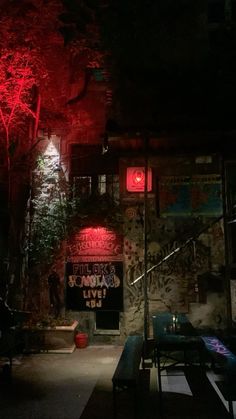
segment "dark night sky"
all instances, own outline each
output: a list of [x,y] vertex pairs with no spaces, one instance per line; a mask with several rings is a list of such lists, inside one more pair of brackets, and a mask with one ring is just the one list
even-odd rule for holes
[[169,127],[180,129],[187,126],[191,127],[216,128],[234,128],[234,101],[236,90],[235,78],[236,60],[236,32],[234,25],[216,24],[213,31],[208,14],[207,2],[203,0],[194,3],[183,0],[177,2],[172,0],[160,0],[156,2],[148,0],[139,0],[135,2],[130,0],[112,1],[113,7],[109,8],[105,25],[105,38],[110,49],[114,65],[113,69],[119,81],[116,94],[119,99],[123,117],[119,122],[128,126],[135,125],[136,121],[143,121],[144,126]]

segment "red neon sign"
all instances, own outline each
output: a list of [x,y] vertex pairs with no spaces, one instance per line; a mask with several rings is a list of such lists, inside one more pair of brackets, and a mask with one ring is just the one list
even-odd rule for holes
[[[144,192],[145,188],[145,168],[143,167],[129,167],[127,168],[126,179],[126,185],[127,191],[132,192]],[[147,190],[149,193],[152,189],[152,172],[151,168],[148,168],[147,175]]]
[[123,242],[123,237],[114,231],[107,228],[100,226],[96,227],[86,227],[75,233],[71,238],[67,245],[68,261],[73,262],[78,260],[81,262],[87,261],[112,260],[122,260],[123,256],[122,244]]

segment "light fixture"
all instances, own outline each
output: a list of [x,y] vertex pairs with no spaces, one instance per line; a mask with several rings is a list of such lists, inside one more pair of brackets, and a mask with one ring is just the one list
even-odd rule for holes
[[[143,167],[127,167],[126,178],[126,188],[128,192],[144,192],[145,188],[145,168]],[[152,169],[148,167],[147,174],[147,190],[149,193],[152,189]]]

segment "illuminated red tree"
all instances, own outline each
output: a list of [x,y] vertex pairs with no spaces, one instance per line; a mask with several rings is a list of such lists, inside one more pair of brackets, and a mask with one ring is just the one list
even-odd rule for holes
[[[0,69],[0,130],[4,132],[7,160],[9,169],[14,146],[14,137],[24,137],[21,141],[25,141],[25,135],[28,130],[30,120],[34,121],[34,130],[33,135],[35,138],[39,117],[40,109],[39,92],[44,85],[47,89],[47,85],[51,82],[45,55],[46,46],[51,43],[52,37],[61,38],[61,43],[63,46],[63,41],[59,34],[57,35],[56,31],[58,24],[57,16],[62,9],[59,1],[53,1],[48,2],[31,0],[31,2],[23,1],[19,2],[11,2],[2,6],[0,21],[0,48],[1,52]],[[18,145],[19,148],[25,148],[23,144]]]
[[2,52],[0,64],[0,117],[1,129],[5,135],[5,141],[8,171],[10,168],[10,156],[13,151],[13,138],[11,138],[11,133],[19,135],[19,131],[25,131],[24,127],[27,119],[30,115],[35,121],[35,128],[34,133],[36,133],[36,129],[39,121],[39,96],[38,99],[38,105],[34,111],[32,105],[33,96],[32,93],[33,87],[36,86],[35,79],[35,75],[29,61],[30,59],[28,51],[17,51],[12,55],[12,51],[6,50]]
[[[60,0],[21,0],[1,3],[0,11],[0,147],[4,150],[5,176],[0,177],[0,187],[3,182],[7,191],[5,201],[5,223],[8,227],[4,241],[3,248],[8,261],[8,277],[14,276],[15,264],[12,260],[19,260],[22,253],[22,234],[26,203],[29,197],[30,175],[34,158],[32,151],[35,151],[38,142],[37,133],[38,124],[49,130],[59,126],[68,129],[73,118],[73,111],[68,104],[70,98],[68,85],[72,74],[71,63],[78,65],[85,70],[89,67],[96,67],[103,56],[97,48],[98,37],[93,19],[93,10],[88,8],[85,1],[79,0],[64,1]],[[73,103],[78,102],[85,92],[76,92]],[[82,18],[83,13],[86,9],[86,16]]]
[[[42,1],[34,1],[28,2],[24,1],[18,2],[7,2],[0,9],[0,126],[0,143],[3,156],[2,160],[3,164],[0,181],[2,197],[1,223],[4,227],[5,238],[0,237],[0,241],[5,262],[8,279],[13,276],[18,264],[19,269],[22,243],[22,231],[24,222],[25,208],[28,197],[32,159],[30,151],[35,148],[37,129],[40,116],[40,90],[46,91],[48,85],[52,84],[53,75],[49,71],[45,52],[46,46],[52,42],[52,38],[63,47],[63,40],[57,29],[59,25],[57,17],[62,9],[59,1],[51,1],[47,4]],[[1,260],[1,281],[3,276],[2,272],[3,260]]]

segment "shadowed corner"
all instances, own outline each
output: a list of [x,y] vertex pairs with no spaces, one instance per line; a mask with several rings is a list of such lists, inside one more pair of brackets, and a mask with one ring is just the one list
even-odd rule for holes
[[[162,411],[160,408],[157,388],[156,387],[156,370],[146,369],[140,371],[140,375],[136,411],[136,417],[134,411],[132,389],[119,392],[117,400],[117,419],[125,418],[146,419],[211,419],[229,419],[229,413],[212,386],[205,373],[200,367],[189,367],[184,369],[184,374],[192,394],[187,394],[181,393],[181,382],[180,385],[180,392],[178,392],[178,385],[173,388],[174,391],[163,391],[163,400]],[[97,383],[85,408],[80,419],[97,419],[102,417],[104,419],[110,419],[114,417],[111,379],[108,377],[101,377]]]
[[[81,419],[98,419],[96,418],[110,419],[114,417],[113,404],[112,383],[110,375],[101,378],[97,383],[85,408],[81,416]],[[136,411],[137,419],[153,417],[154,416],[149,416],[149,413],[157,414],[157,407],[154,407],[154,413],[152,407],[152,399],[156,405],[157,395],[155,392],[155,397],[151,397],[150,386],[150,369],[144,369],[140,371],[137,402]],[[117,403],[118,407],[117,414],[117,419],[124,418],[132,418],[134,414],[134,410],[132,389],[125,389],[125,391],[120,390],[119,394],[117,396]]]

